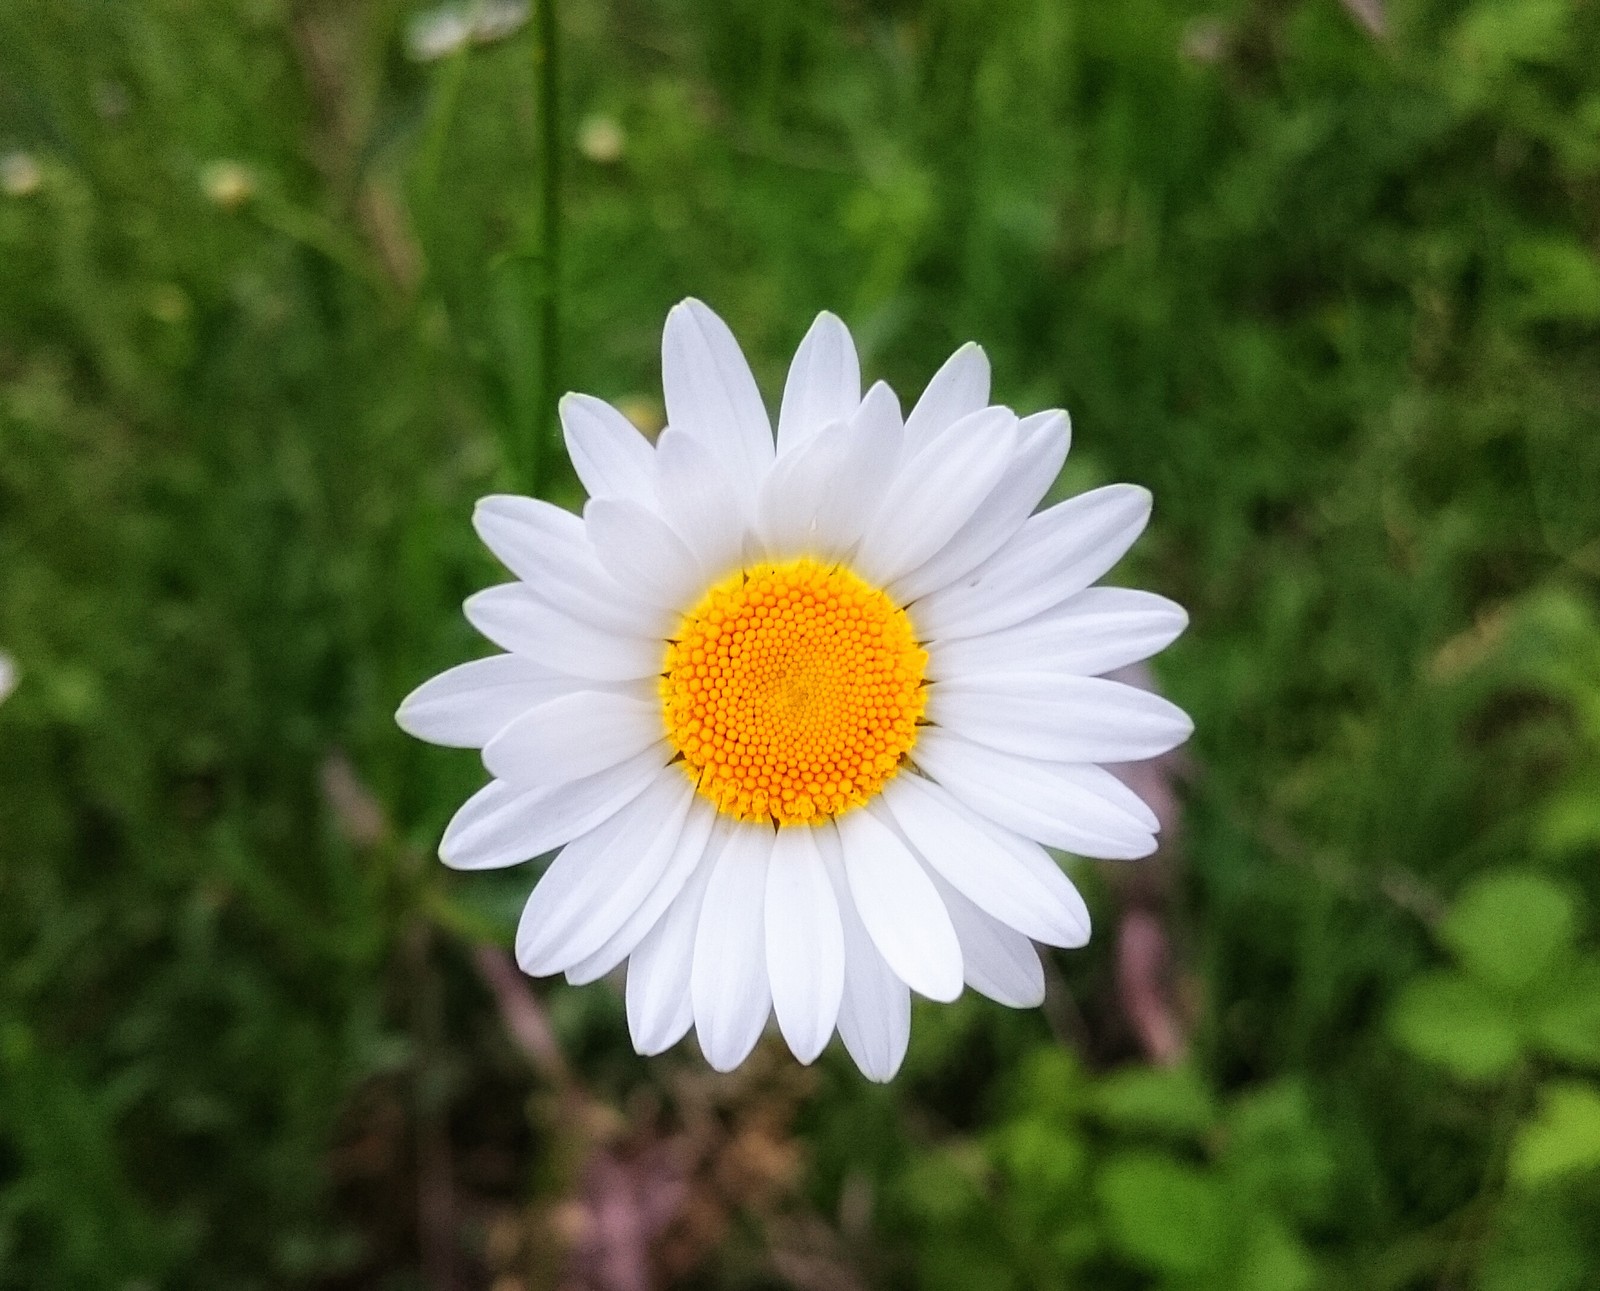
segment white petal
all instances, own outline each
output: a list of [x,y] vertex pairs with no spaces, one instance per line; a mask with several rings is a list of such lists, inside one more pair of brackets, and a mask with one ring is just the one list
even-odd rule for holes
[[1018,424],[1019,447],[1001,477],[970,518],[938,552],[912,572],[897,580],[889,590],[902,604],[912,602],[948,584],[974,569],[1014,536],[1050,488],[1063,466],[1070,441],[1070,424],[1064,412],[1054,411],[1026,418]]
[[1162,824],[1155,812],[1121,779],[1110,771],[1097,765],[1080,763],[1053,764],[1057,774],[1118,807],[1139,821],[1152,833],[1159,833]]
[[[465,870],[498,868],[516,864],[542,854],[535,843],[525,846],[523,842],[537,828],[547,791],[521,788],[493,779],[458,808],[447,827],[439,848],[440,858],[450,867]],[[651,768],[635,792],[641,791],[658,768]]]
[[1084,944],[1088,936],[1088,915],[1081,898],[1067,877],[1038,845],[987,823],[952,798],[945,790],[918,776],[902,773],[888,783],[881,798],[926,864],[987,913],[1037,941],[1052,945],[1073,946]]
[[511,494],[495,494],[480,498],[474,507],[473,525],[485,545],[518,579],[533,582],[544,576],[552,559],[570,559],[589,549],[581,517],[545,500]]
[[1048,409],[1022,418],[1019,424],[1020,443],[1024,447],[1033,448],[1047,442],[1052,445],[1052,453],[1059,453],[1063,461],[1070,448],[1071,440],[1071,419],[1064,409]]
[[1151,593],[1114,587],[1091,587],[1029,621],[1001,631],[929,645],[928,677],[932,680],[958,678],[964,675],[1010,671],[1055,672],[1089,676],[1099,675],[1150,657],[1172,643],[1188,624],[1188,617],[1180,605]]
[[705,443],[671,426],[658,440],[656,483],[659,511],[697,559],[705,582],[715,582],[739,567],[751,501],[740,497]]
[[887,385],[875,383],[848,424],[827,427],[789,452],[775,466],[762,486],[757,508],[758,528],[768,552],[774,559],[809,554],[830,560],[844,556],[853,548],[884,500],[884,481],[890,477],[901,454],[902,434],[898,401]]
[[832,541],[848,546],[859,539],[883,504],[885,485],[907,453],[905,431],[898,397],[886,383],[879,380],[868,391],[849,423],[851,449],[844,476],[838,481],[837,496],[827,529]]
[[593,829],[627,805],[651,783],[673,754],[664,740],[639,755],[606,770],[568,784],[530,790],[495,779],[466,802],[452,818],[439,847],[440,858],[453,869],[468,870],[499,868],[537,857]]
[[836,819],[848,882],[857,909],[876,946],[892,970],[914,990],[934,1000],[951,1001],[961,993],[962,981],[960,950],[949,917],[929,878],[896,833],[868,808],[851,811]]
[[529,976],[541,977],[569,968],[601,948],[647,899],[674,855],[694,790],[687,777],[671,768],[662,768],[647,788],[612,817],[564,847],[533,889],[517,926],[517,962]]
[[596,691],[580,691],[540,704],[510,725],[485,746],[482,759],[492,775],[528,787],[563,784],[592,775],[631,758],[661,741],[665,732],[659,704],[636,695]]
[[491,642],[550,670],[596,681],[626,681],[649,677],[662,672],[665,647],[663,639],[622,634],[586,623],[547,604],[524,583],[508,583],[485,589],[468,598],[462,609],[470,623]]
[[610,405],[589,395],[569,394],[560,400],[559,411],[568,452],[577,474],[589,496],[646,499],[652,495],[652,449],[650,443],[630,421]]
[[650,604],[682,612],[698,600],[706,585],[706,574],[687,545],[657,513],[636,502],[601,500],[590,502],[585,509],[586,528],[601,565],[623,586]]
[[906,1053],[910,1029],[910,991],[880,955],[858,914],[843,868],[841,845],[836,829],[826,825],[815,830],[816,840],[834,890],[842,924],[845,952],[845,981],[837,1025],[846,1049],[868,1080],[882,1083],[891,1079],[898,1071]]
[[984,351],[977,345],[969,342],[958,349],[933,377],[907,420],[906,427],[908,451],[915,453],[960,419],[986,406],[989,400],[990,366]]
[[974,636],[1003,629],[1031,618],[1089,586],[1112,567],[1144,529],[1150,515],[1150,494],[1138,485],[1111,485],[1071,498],[1030,517],[1012,540],[969,574],[916,603],[913,616],[924,639],[937,640]]
[[672,615],[627,593],[601,566],[594,553],[582,518],[542,500],[497,494],[480,500],[472,517],[475,528],[487,546],[541,600],[587,624],[610,631],[639,636],[662,638],[673,623]]
[[790,367],[779,412],[777,443],[779,456],[805,441],[827,425],[848,420],[854,413],[861,399],[859,361],[849,330],[835,314],[821,312],[800,344]]
[[532,891],[520,921],[516,938],[517,963],[530,975],[540,976],[562,971],[598,950],[646,900],[672,858],[694,791],[687,778],[673,768],[663,768],[644,792],[604,824],[566,845]]
[[949,912],[961,946],[966,983],[980,993],[1008,1007],[1029,1008],[1038,1006],[1046,996],[1043,968],[1036,948],[1027,937],[982,911],[935,873],[933,879]]
[[797,1060],[809,1064],[819,1055],[835,1028],[843,990],[845,965],[843,933],[837,903],[811,828],[793,827],[778,830],[769,864],[765,900],[765,927],[768,971],[774,1010],[780,1027]]
[[1137,761],[1164,753],[1184,742],[1193,731],[1192,722],[1180,708],[1150,692],[1105,679],[1034,673],[1008,673],[965,677],[929,685],[928,720],[980,744],[1026,757],[1065,762],[1112,762]]
[[852,458],[852,438],[850,426],[842,423],[827,427],[784,452],[764,481],[755,507],[757,531],[767,554],[775,560],[810,555],[825,559],[837,558],[859,535],[859,531],[841,544],[837,525],[829,525],[830,516],[837,508],[838,490],[847,473]]
[[662,1052],[680,1040],[694,1022],[690,984],[696,935],[705,892],[726,832],[720,828],[714,832],[705,854],[661,919],[648,932],[629,958],[625,996],[630,1032],[636,1051],[647,1056]]
[[749,367],[727,325],[699,300],[688,299],[671,309],[663,335],[663,381],[668,423],[700,439],[726,467],[743,493],[753,499],[775,455],[771,425]]
[[704,898],[696,934],[691,983],[694,1017],[699,1043],[708,1063],[718,1071],[728,1071],[739,1065],[754,1047],[769,1014],[771,999],[767,976],[764,929],[765,886],[774,833],[771,829],[759,824],[742,824],[734,828],[716,861]]
[[572,679],[556,676],[526,658],[512,654],[501,654],[459,665],[437,675],[411,692],[402,702],[396,714],[397,724],[410,735],[439,745],[479,749],[527,709],[576,687]]
[[611,971],[633,952],[645,935],[656,925],[704,858],[717,812],[707,799],[696,794],[691,799],[689,810],[672,856],[648,896],[598,951],[566,970],[568,981],[580,985],[593,981]]
[[1047,763],[1007,754],[972,743],[938,727],[924,727],[912,754],[918,766],[971,808],[1008,829],[1046,845],[1085,856],[1107,859],[1130,859],[1149,855],[1156,850],[1156,841],[1143,819],[1084,787],[1064,764]]
[[1014,458],[1017,442],[1017,418],[1007,409],[990,407],[961,420],[903,465],[886,489],[881,507],[866,530],[853,563],[862,576],[881,585],[893,582],[934,556],[971,518]]

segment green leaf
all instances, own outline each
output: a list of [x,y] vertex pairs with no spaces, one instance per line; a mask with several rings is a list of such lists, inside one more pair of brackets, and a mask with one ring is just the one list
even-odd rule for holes
[[1521,1042],[1516,1025],[1505,1007],[1481,985],[1455,972],[1437,971],[1412,980],[1403,989],[1390,1012],[1390,1027],[1397,1040],[1416,1056],[1442,1065],[1464,1081],[1487,1081],[1504,1074],[1520,1057]]
[[1514,1182],[1526,1187],[1538,1187],[1570,1175],[1600,1169],[1600,1089],[1585,1083],[1566,1081],[1544,1086],[1539,1114],[1521,1128],[1511,1150],[1510,1175]]
[[1109,1160],[1101,1174],[1097,1188],[1113,1242],[1126,1254],[1141,1264],[1169,1273],[1195,1275],[1219,1268],[1227,1257],[1229,1216],[1223,1191],[1216,1178],[1192,1166],[1156,1153],[1126,1153]]
[[1240,1263],[1233,1291],[1304,1291],[1315,1282],[1317,1270],[1314,1262],[1299,1238],[1272,1220],[1264,1220],[1251,1228]]
[[901,1180],[906,1202],[924,1218],[939,1226],[948,1226],[983,1208],[984,1201],[979,1181],[980,1170],[959,1150],[943,1150],[912,1158]]
[[1084,1087],[1087,1079],[1070,1053],[1061,1048],[1040,1049],[1027,1056],[1020,1074],[1015,1102],[1017,1112],[1035,1115],[1064,1124],[1074,1124],[1081,1113]]
[[1591,322],[1600,320],[1600,261],[1578,241],[1560,237],[1538,237],[1515,243],[1507,251],[1506,262],[1512,274],[1522,283],[1524,290],[1518,301],[1518,313],[1528,321],[1549,320]]
[[1482,1258],[1476,1284],[1477,1291],[1578,1291],[1585,1286],[1589,1263],[1583,1235],[1593,1223],[1584,1208],[1545,1193],[1509,1197]]
[[1185,1137],[1202,1135],[1217,1123],[1218,1109],[1209,1091],[1189,1067],[1172,1068],[1128,1067],[1105,1078],[1094,1092],[1091,1107],[1101,1120],[1122,1128],[1152,1130]]
[[1007,1177],[1028,1195],[1060,1202],[1082,1187],[1087,1158],[1086,1150],[1076,1134],[1042,1118],[1026,1117],[1005,1125],[997,1132],[994,1142],[995,1161]]
[[1471,7],[1458,26],[1453,39],[1458,57],[1467,64],[1484,72],[1500,72],[1512,62],[1556,63],[1570,43],[1570,8],[1561,0],[1520,0],[1516,4],[1502,0],[1483,0]]
[[1284,1080],[1238,1095],[1229,1110],[1227,1164],[1235,1188],[1251,1200],[1287,1215],[1311,1218],[1324,1214],[1330,1205],[1336,1165],[1324,1133],[1313,1112],[1303,1086],[1296,1080]]
[[1525,990],[1572,950],[1576,929],[1576,911],[1569,895],[1549,880],[1532,873],[1499,872],[1485,875],[1467,886],[1444,921],[1440,933],[1467,971],[1489,985],[1514,993]]
[[1586,959],[1576,961],[1561,970],[1557,979],[1535,1007],[1528,1020],[1528,1032],[1535,1047],[1552,1057],[1578,1065],[1600,1066],[1600,962]]
[[[1581,779],[1564,789],[1552,792],[1542,805],[1537,830],[1537,837],[1542,850],[1558,855],[1600,846],[1600,795],[1593,784]],[[1563,461],[1566,472],[1570,474],[1571,464]]]

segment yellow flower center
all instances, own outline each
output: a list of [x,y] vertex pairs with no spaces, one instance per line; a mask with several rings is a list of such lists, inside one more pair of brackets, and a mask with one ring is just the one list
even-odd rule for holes
[[748,568],[713,586],[685,617],[677,640],[668,644],[660,693],[667,732],[696,788],[723,812],[742,820],[769,820],[783,826],[818,822],[864,804],[879,791],[914,744],[926,698],[922,683],[928,655],[916,642],[906,611],[850,570],[805,558]]

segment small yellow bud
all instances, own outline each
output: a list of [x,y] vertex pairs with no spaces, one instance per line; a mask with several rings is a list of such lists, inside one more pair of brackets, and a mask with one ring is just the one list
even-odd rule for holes
[[201,187],[207,199],[220,208],[230,213],[238,212],[254,198],[256,191],[255,177],[248,167],[234,161],[218,161],[207,166],[201,175]]

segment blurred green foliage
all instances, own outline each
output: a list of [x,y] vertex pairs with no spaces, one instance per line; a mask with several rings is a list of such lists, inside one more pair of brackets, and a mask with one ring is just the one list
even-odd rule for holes
[[[1158,670],[1197,723],[1164,917],[1194,1013],[1188,1060],[1169,1071],[1141,1064],[1116,999],[1110,954],[1127,872],[1085,872],[1102,933],[1087,953],[1056,956],[1088,1038],[1075,1057],[1042,1018],[973,1001],[918,1013],[905,1073],[880,1091],[831,1054],[796,1127],[809,1164],[799,1194],[840,1224],[853,1263],[874,1286],[1579,1291],[1600,1284],[1600,869],[1600,8],[1554,0],[1230,0],[837,2],[569,0],[562,10],[568,138],[598,120],[618,133],[567,164],[564,384],[622,400],[655,398],[658,326],[674,299],[699,294],[730,319],[770,394],[816,309],[834,308],[857,330],[868,370],[910,395],[957,342],[985,343],[1002,400],[1072,410],[1078,439],[1061,491],[1123,477],[1151,485],[1158,507],[1137,574],[1190,607],[1195,624]],[[513,1154],[487,1190],[537,1200],[563,1187],[521,1105],[540,1083],[515,1061],[464,949],[500,927],[530,878],[457,879],[426,860],[445,819],[480,777],[471,757],[418,747],[391,726],[392,707],[415,682],[476,650],[456,602],[493,577],[466,524],[473,497],[533,475],[558,502],[579,497],[537,405],[536,69],[528,30],[424,64],[405,49],[416,6],[396,0],[7,0],[0,4],[0,641],[22,670],[0,726],[0,1288],[421,1285],[414,1199],[429,1131]],[[622,1105],[694,1059],[634,1060],[607,987],[543,992],[564,1048],[585,1080]],[[739,1230],[693,1285],[788,1285]],[[347,1159],[384,1119],[398,1116],[394,1153],[363,1173]]]

